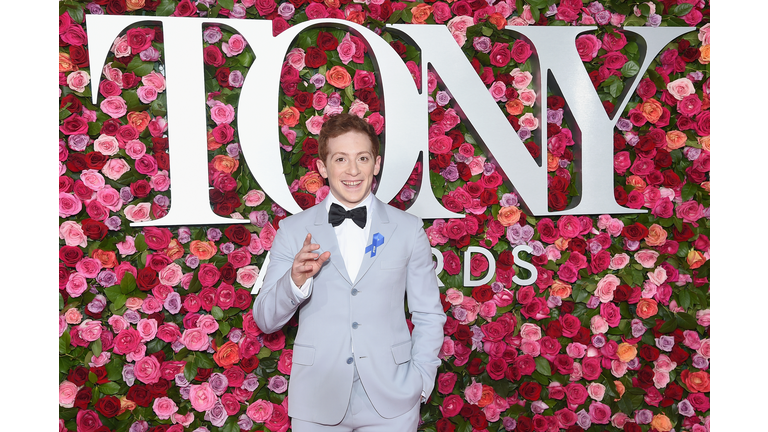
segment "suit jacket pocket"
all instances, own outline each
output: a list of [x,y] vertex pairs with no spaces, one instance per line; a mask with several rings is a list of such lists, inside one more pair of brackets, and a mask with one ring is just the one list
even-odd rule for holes
[[404,268],[407,264],[407,259],[400,259],[396,260],[381,260],[381,268],[384,269],[397,269]]
[[315,349],[314,347],[296,344],[294,344],[293,349],[293,353],[292,362],[298,364],[309,366],[312,365],[314,361]]
[[[394,360],[396,364],[401,364],[407,362],[411,359],[411,340],[393,345],[391,348],[393,355]],[[295,353],[294,358],[295,360]]]

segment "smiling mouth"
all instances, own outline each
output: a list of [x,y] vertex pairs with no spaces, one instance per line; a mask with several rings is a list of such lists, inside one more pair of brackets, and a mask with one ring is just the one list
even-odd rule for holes
[[351,187],[355,187],[361,184],[363,182],[360,180],[358,181],[342,181],[342,183],[346,186]]

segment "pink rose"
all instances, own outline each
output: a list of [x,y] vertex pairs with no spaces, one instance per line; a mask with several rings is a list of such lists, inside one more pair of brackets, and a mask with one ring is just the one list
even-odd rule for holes
[[[253,265],[249,265],[238,269],[236,281],[244,287],[249,288],[253,286],[259,275],[259,268]],[[258,240],[258,238],[254,236],[252,239],[254,238]]]
[[590,61],[595,58],[598,52],[602,45],[601,41],[591,34],[588,34],[579,36],[576,40],[576,45],[577,51],[582,61],[586,62]]
[[476,405],[479,401],[482,395],[482,384],[474,381],[474,378],[471,384],[465,388],[464,392],[466,401],[471,404]]
[[321,128],[324,122],[323,116],[314,115],[308,119],[305,123],[309,132],[316,135],[319,134]]
[[336,49],[342,62],[346,65],[351,61],[356,52],[356,47],[349,33],[347,33],[342,40],[338,45]]
[[569,405],[577,406],[582,404],[585,402],[588,395],[586,389],[582,384],[572,382],[565,386],[566,399]]
[[185,329],[185,330],[180,339],[182,343],[188,349],[194,351],[202,351],[206,350],[209,345],[209,340],[208,336],[204,331],[199,328],[194,328],[190,329]]
[[134,369],[134,376],[140,381],[146,384],[158,383],[160,376],[160,364],[154,356],[146,356],[136,362]]
[[635,260],[639,263],[645,268],[649,268],[649,269],[654,267],[657,259],[658,259],[659,253],[653,250],[644,249],[634,254]]
[[145,104],[149,104],[153,101],[157,99],[158,94],[157,90],[153,87],[149,86],[140,86],[137,90],[137,94],[140,101]]
[[242,52],[247,45],[246,41],[241,35],[237,34],[230,37],[229,41],[222,44],[222,50],[226,56],[230,57],[238,55]]
[[247,407],[246,411],[246,415],[253,421],[257,423],[263,423],[267,421],[272,415],[273,411],[273,405],[271,402],[260,399],[254,402]]
[[80,93],[84,92],[85,88],[90,82],[90,77],[88,73],[84,71],[77,71],[70,73],[67,77],[67,86],[75,92]]
[[[451,394],[444,399],[443,404],[439,407],[443,417],[447,418],[452,417],[459,414],[459,413],[463,407],[464,402],[459,395]],[[481,388],[482,390],[482,384],[477,384]]]
[[78,214],[82,209],[82,202],[75,196],[71,194],[63,192],[60,192],[59,197],[59,216],[64,218]]
[[211,315],[202,315],[197,321],[196,326],[201,330],[207,335],[209,335],[217,331],[219,327],[217,320]]
[[200,385],[191,385],[190,388],[189,399],[192,406],[197,412],[203,412],[212,408],[218,399],[210,386],[206,381]]
[[167,420],[171,418],[171,416],[177,412],[178,408],[175,402],[171,399],[167,397],[163,396],[154,400],[153,405],[153,410],[159,419],[163,420]]
[[686,97],[690,95],[695,94],[695,88],[693,84],[689,79],[684,77],[673,81],[667,84],[667,89],[672,96],[679,101]]
[[115,159],[109,159],[101,171],[107,177],[115,181],[117,181],[122,175],[130,170],[130,166],[121,158]]
[[592,422],[596,424],[606,424],[610,421],[611,413],[610,407],[600,402],[592,402],[589,407],[589,416]]
[[149,203],[140,203],[136,205],[130,205],[125,208],[124,212],[126,216],[130,221],[135,222],[142,222],[150,220],[149,214],[150,216],[151,204]]
[[606,274],[598,283],[594,295],[598,297],[602,303],[605,303],[613,300],[615,291],[617,287],[621,283],[620,279],[616,276],[612,274]]
[[525,71],[521,71],[519,68],[515,68],[509,73],[512,78],[512,84],[517,90],[521,90],[526,89],[531,82],[533,77],[530,72]]
[[118,96],[109,96],[102,101],[100,105],[101,110],[106,114],[113,118],[119,118],[127,114],[127,106],[125,101],[122,97]]
[[211,119],[218,125],[224,123],[230,124],[234,119],[235,114],[234,109],[232,105],[226,104],[219,102],[215,102],[213,106],[211,106]]
[[61,382],[59,388],[59,405],[64,408],[72,408],[74,405],[74,403],[79,387],[73,383],[66,380]]

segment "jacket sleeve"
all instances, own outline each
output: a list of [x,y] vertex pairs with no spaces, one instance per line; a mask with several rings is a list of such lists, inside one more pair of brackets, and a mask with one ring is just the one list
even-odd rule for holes
[[434,387],[437,369],[441,363],[438,354],[443,342],[444,332],[443,327],[446,321],[446,316],[441,305],[437,280],[435,275],[430,243],[420,223],[414,235],[415,239],[414,244],[407,268],[406,283],[407,302],[413,324],[411,357],[414,365],[422,375],[424,395],[428,398]]
[[253,311],[253,317],[259,329],[268,334],[273,333],[282,328],[284,324],[288,322],[300,305],[308,297],[302,297],[294,290],[290,272],[295,255],[298,251],[293,244],[287,233],[288,229],[284,228],[281,221],[280,229],[278,229],[270,253],[270,261],[267,267],[263,285],[254,302]]

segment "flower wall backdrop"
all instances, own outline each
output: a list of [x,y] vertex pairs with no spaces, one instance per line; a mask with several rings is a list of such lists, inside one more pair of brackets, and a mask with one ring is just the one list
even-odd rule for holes
[[[235,117],[241,87],[254,60],[248,41],[225,26],[207,26],[202,33],[207,94],[210,201],[215,213],[250,220],[247,225],[131,228],[129,223],[161,218],[171,206],[168,137],[178,125],[165,107],[163,28],[150,25],[132,27],[115,40],[103,71],[90,68],[84,14],[221,17],[272,20],[274,35],[310,18],[341,18],[375,29],[399,54],[420,86],[419,50],[386,31],[385,23],[445,24],[532,155],[548,165],[550,209],[561,210],[577,195],[572,127],[564,118],[565,101],[557,93],[546,93],[546,125],[533,116],[539,90],[531,82],[536,66],[533,47],[502,30],[507,25],[590,25],[599,29],[577,37],[576,47],[607,111],[612,111],[627,79],[639,73],[639,45],[620,30],[622,26],[694,26],[698,28],[667,45],[644,75],[613,133],[616,202],[647,214],[540,217],[525,214],[518,198],[460,119],[449,94],[429,71],[429,166],[415,165],[411,177],[391,205],[406,210],[417,194],[421,176],[429,174],[436,196],[447,209],[467,215],[462,219],[424,221],[429,239],[444,257],[442,301],[448,317],[436,389],[422,409],[422,431],[709,431],[709,2],[702,0],[601,0],[316,1],[230,0],[66,0],[59,2],[60,380],[60,431],[185,431],[290,430],[285,389],[290,376],[295,320],[278,333],[264,335],[253,323],[251,291],[285,211],[262,193],[241,156]],[[300,33],[282,67],[279,112],[275,113],[286,180],[299,206],[309,208],[329,193],[315,166],[318,132],[326,116],[348,111],[366,119],[381,133],[386,116],[380,97],[379,78],[361,40],[350,32],[328,27]],[[491,284],[464,288],[461,257],[469,245],[490,248],[497,262],[494,270],[480,253],[470,259],[472,279],[496,272]],[[527,260],[536,266],[539,275],[534,285],[517,286],[511,277],[528,272],[515,265],[512,248],[525,244],[534,248]],[[98,89],[89,87],[92,74],[103,74]],[[540,142],[542,128],[547,128],[549,140]]]

